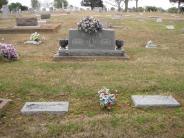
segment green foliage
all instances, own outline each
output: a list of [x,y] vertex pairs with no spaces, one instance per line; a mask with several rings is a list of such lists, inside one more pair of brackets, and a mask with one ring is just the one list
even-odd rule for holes
[[146,6],[146,11],[149,12],[157,12],[158,11],[157,7],[153,6]]
[[174,7],[172,7],[168,9],[168,12],[171,13],[177,13],[178,12],[178,8]]
[[20,10],[24,11],[28,10],[28,7],[27,6],[23,6],[21,3],[17,2],[15,3],[11,3],[9,6],[10,11],[15,11],[19,9],[22,9]]
[[95,7],[103,7],[103,1],[101,0],[82,0],[81,2],[81,6],[91,7],[92,11]]
[[40,8],[40,4],[38,0],[31,0],[31,4],[33,9],[39,9]]
[[2,6],[8,4],[8,0],[0,0],[0,8],[2,8]]
[[66,0],[54,0],[54,4],[55,8],[66,8],[68,5],[68,1]]

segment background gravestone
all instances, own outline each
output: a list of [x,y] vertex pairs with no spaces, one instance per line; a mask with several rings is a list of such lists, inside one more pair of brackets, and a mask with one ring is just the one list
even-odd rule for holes
[[41,19],[50,19],[51,15],[52,14],[47,13],[49,14],[41,14]]
[[27,18],[24,17],[20,18],[16,18],[16,25],[19,26],[38,26],[38,22],[37,18],[33,17],[31,18]]
[[3,16],[1,17],[6,18],[9,16],[10,12],[8,6],[9,5],[3,5],[2,8],[2,14]]

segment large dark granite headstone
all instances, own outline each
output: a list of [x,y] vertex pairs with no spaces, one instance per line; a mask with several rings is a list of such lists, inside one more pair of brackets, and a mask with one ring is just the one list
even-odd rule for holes
[[68,48],[61,48],[58,53],[58,54],[55,55],[55,58],[70,57],[95,57],[99,56],[104,57],[108,56],[111,57],[118,57],[127,58],[125,53],[122,49],[118,50],[115,48],[115,35],[114,30],[110,29],[103,29],[103,30],[96,33],[92,34],[91,35],[77,30],[78,29],[70,29],[69,32]]
[[38,26],[38,22],[37,18],[33,17],[29,18],[24,18],[26,17],[22,18],[16,18],[16,25],[19,26]]
[[75,29],[70,29],[69,34],[69,49],[85,49],[102,50],[115,50],[115,34],[113,30],[111,29],[106,29],[97,33],[92,34],[92,35],[79,31]]

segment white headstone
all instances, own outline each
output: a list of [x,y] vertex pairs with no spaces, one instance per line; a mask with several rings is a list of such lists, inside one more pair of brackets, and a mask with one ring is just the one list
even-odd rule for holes
[[157,23],[161,23],[162,22],[162,18],[157,18],[156,21]]
[[68,112],[69,104],[69,102],[27,102],[21,110],[21,113],[24,114],[29,114],[27,115],[31,114],[46,113],[59,114],[63,114],[67,112]]
[[172,25],[168,25],[165,27],[169,30],[174,30],[176,28]]
[[172,96],[164,96],[156,95],[150,96],[152,95],[145,96],[135,95],[131,97],[132,100],[135,106],[136,107],[140,108],[149,107],[179,107],[180,105],[180,103],[175,100]]
[[7,18],[9,16],[10,12],[8,6],[9,5],[3,5],[2,8],[2,12],[3,18]]

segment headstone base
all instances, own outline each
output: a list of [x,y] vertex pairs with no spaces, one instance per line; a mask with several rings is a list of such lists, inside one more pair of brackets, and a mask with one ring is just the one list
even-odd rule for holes
[[66,50],[62,49],[64,50],[59,50],[59,52],[53,57],[56,59],[74,58],[106,58],[121,59],[128,59],[128,57],[124,51],[120,50],[90,50],[92,49],[88,50],[89,49],[81,50],[76,49],[70,50]]

